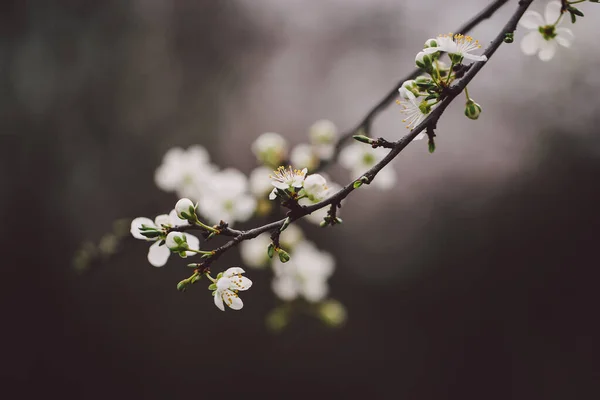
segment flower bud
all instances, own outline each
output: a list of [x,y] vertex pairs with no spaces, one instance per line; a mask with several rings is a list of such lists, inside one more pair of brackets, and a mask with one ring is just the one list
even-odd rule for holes
[[179,218],[186,220],[196,220],[195,208],[194,204],[190,199],[186,198],[182,198],[176,203],[175,208],[177,214]]
[[287,141],[277,133],[267,132],[259,136],[253,143],[251,148],[258,160],[266,165],[274,168],[280,165],[283,160],[287,157],[287,147],[288,149]]
[[415,80],[406,80],[401,86],[399,90],[399,93],[401,97],[407,100],[413,100],[417,97],[416,96],[414,92],[416,84]]
[[180,252],[188,249],[188,245],[185,233],[172,231],[166,236],[165,243],[170,250],[174,252]]
[[438,44],[436,39],[432,38],[426,41],[424,45],[424,48],[437,47],[438,47]]
[[481,106],[473,101],[474,100],[470,99],[466,102],[465,112],[465,116],[466,116],[471,119],[474,120],[478,119],[480,114],[482,110]]
[[430,70],[432,67],[432,59],[430,55],[424,52],[419,52],[415,59],[416,66],[426,71]]
[[291,257],[290,256],[285,250],[281,249],[279,249],[278,252],[279,258],[282,263],[285,263],[289,261]]
[[326,196],[328,192],[327,182],[323,176],[319,174],[311,174],[306,177],[303,184],[304,191],[306,195],[311,201],[316,202],[323,200]]

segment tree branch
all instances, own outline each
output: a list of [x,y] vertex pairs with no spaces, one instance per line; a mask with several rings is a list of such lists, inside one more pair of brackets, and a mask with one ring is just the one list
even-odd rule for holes
[[[334,152],[331,158],[322,162],[319,166],[319,170],[323,169],[327,166],[336,161],[345,143],[355,134],[362,134],[369,136],[372,122],[376,116],[394,102],[398,95],[398,90],[405,81],[414,79],[422,73],[421,69],[416,69],[401,80],[376,104],[354,128],[342,135],[336,144]],[[498,9],[508,2],[508,0],[496,0],[489,5],[479,13],[454,32],[465,34],[485,20],[490,18]]]
[[[362,175],[367,178],[367,184],[371,182],[382,169],[387,165],[420,133],[426,129],[433,129],[448,106],[464,89],[482,69],[503,42],[506,34],[515,31],[518,21],[534,0],[521,0],[517,9],[510,19],[484,52],[488,60],[472,64],[463,77],[454,85],[448,88],[447,95],[439,105],[417,126],[409,133],[396,142],[386,142],[386,147],[391,148],[390,152],[377,164]],[[265,232],[274,232],[279,231],[288,217],[293,222],[311,213],[327,206],[340,204],[354,189],[354,180],[332,196],[314,205],[302,207],[289,211],[286,218],[255,228],[243,231],[234,230],[222,224],[221,235],[234,237],[233,239],[214,250],[214,255],[202,263],[205,269],[214,261],[224,253],[244,240],[252,239]],[[357,130],[369,125],[371,120],[397,95],[397,88],[387,96],[372,109],[358,126]],[[473,27],[483,20],[489,17],[496,10],[508,0],[495,2],[464,26],[465,31]],[[195,228],[192,226],[184,226],[171,229],[181,231]],[[416,77],[420,71],[414,72],[408,77]]]

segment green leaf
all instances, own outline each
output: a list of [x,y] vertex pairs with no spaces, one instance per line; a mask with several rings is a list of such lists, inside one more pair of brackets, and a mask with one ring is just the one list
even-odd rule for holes
[[353,135],[353,139],[354,139],[360,142],[368,144],[372,144],[372,139],[364,135]]
[[267,253],[270,259],[271,258],[272,258],[274,254],[275,248],[274,244],[272,243],[268,246]]
[[362,186],[363,184],[364,183],[360,180],[358,180],[354,182],[353,187],[355,189],[356,189]]
[[212,284],[208,286],[208,289],[213,291],[217,289],[217,285],[214,283],[212,283]]
[[290,255],[285,250],[281,249],[279,249],[278,254],[279,254],[279,258],[282,263],[285,263],[289,261],[290,259]]

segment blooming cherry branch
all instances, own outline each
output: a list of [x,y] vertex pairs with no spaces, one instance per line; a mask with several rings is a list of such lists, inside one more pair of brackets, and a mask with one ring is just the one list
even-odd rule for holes
[[[462,92],[466,96],[464,115],[473,120],[479,118],[483,108],[470,97],[467,86],[504,42],[511,43],[518,24],[532,30],[522,39],[521,48],[525,54],[536,54],[546,62],[556,53],[556,43],[568,47],[574,38],[571,30],[557,27],[566,12],[583,16],[573,5],[581,1],[550,2],[546,7],[545,18],[533,11],[527,11],[534,0],[521,0],[510,19],[482,54],[477,54],[482,46],[478,41],[464,34],[491,15],[508,0],[495,1],[459,30],[457,34],[444,34],[427,40],[415,59],[418,69],[401,82],[372,109],[355,128],[339,137],[335,125],[327,120],[317,121],[309,130],[310,143],[296,146],[290,153],[286,140],[276,133],[264,133],[252,144],[252,151],[263,165],[251,172],[249,182],[240,171],[232,169],[218,170],[210,161],[207,153],[198,147],[169,151],[156,175],[157,185],[165,190],[174,191],[181,197],[169,215],[161,215],[153,221],[145,217],[136,218],[131,225],[131,234],[136,238],[153,242],[148,255],[151,265],[163,266],[172,252],[183,258],[200,254],[198,262],[187,265],[194,268],[192,275],[178,284],[177,288],[183,291],[206,275],[210,281],[216,307],[224,311],[226,305],[237,311],[244,306],[237,292],[249,289],[253,283],[241,274],[246,272],[239,267],[232,267],[212,278],[211,266],[226,252],[239,245],[243,261],[251,268],[261,268],[271,264],[274,274],[272,288],[276,295],[285,302],[303,300],[325,322],[333,325],[341,323],[346,315],[340,303],[327,297],[327,281],[334,269],[334,258],[307,240],[294,222],[303,218],[325,227],[343,223],[337,215],[342,203],[351,192],[371,183],[383,190],[393,187],[396,178],[394,170],[386,167],[412,141],[428,137],[429,152],[434,152],[437,123],[446,109]],[[372,120],[397,97],[408,133],[399,140],[393,141],[369,136]],[[284,218],[252,229],[238,230],[232,228],[232,223],[246,221],[253,215],[266,215],[277,203],[288,210]],[[343,187],[331,181],[321,170],[338,159],[341,165],[349,170],[354,179]],[[229,241],[211,250],[201,250],[198,238],[189,234],[189,230],[199,230],[205,243],[217,236],[231,237]],[[288,319],[288,306],[274,310],[269,317],[272,325],[279,327]],[[343,146],[352,136],[354,143]],[[191,171],[202,170],[197,176]],[[447,54],[448,63],[441,59]],[[465,59],[474,63],[464,64]]]

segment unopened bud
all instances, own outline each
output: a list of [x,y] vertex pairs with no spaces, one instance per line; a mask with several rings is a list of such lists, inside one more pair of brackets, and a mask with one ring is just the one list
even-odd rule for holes
[[480,105],[476,103],[471,99],[470,99],[466,102],[465,111],[465,116],[466,116],[471,119],[474,120],[478,119],[480,114],[482,111],[482,109]]

